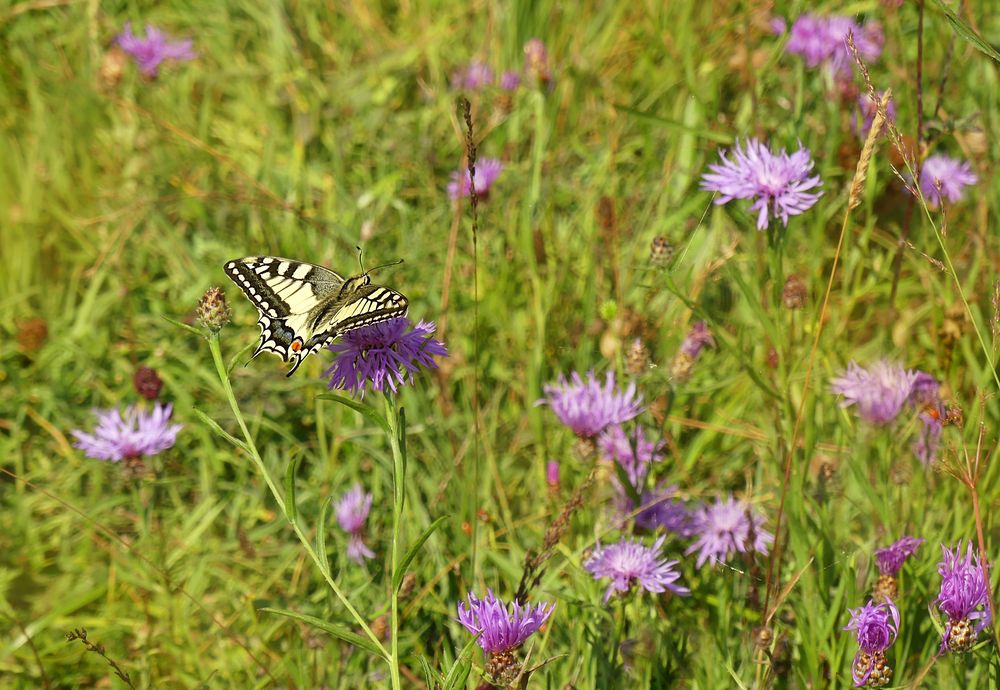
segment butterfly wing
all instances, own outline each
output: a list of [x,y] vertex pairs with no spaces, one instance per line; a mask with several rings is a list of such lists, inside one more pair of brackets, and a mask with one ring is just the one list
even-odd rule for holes
[[311,313],[335,299],[345,282],[341,276],[325,268],[311,264],[279,257],[258,256],[238,259],[227,262],[224,267],[227,274],[257,308],[259,315],[260,341],[253,357],[264,351],[274,352],[285,361],[295,360],[290,375],[308,355],[320,348],[323,344],[314,344],[307,348],[305,344],[314,340]]
[[350,279],[342,289],[338,299],[323,306],[317,310],[313,317],[314,338],[327,342],[338,336],[355,329],[406,315],[408,308],[408,300],[404,295],[386,287],[370,284],[365,275]]

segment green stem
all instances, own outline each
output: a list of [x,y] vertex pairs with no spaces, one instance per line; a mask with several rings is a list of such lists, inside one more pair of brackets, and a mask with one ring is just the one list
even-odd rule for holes
[[263,476],[273,498],[305,549],[338,599],[348,611],[356,623],[377,648],[384,659],[391,660],[388,651],[363,618],[350,602],[334,580],[329,570],[329,565],[321,560],[297,520],[291,518],[282,495],[279,491],[258,450],[243,417],[231,385],[227,369],[223,361],[218,333],[210,333],[208,339],[213,358],[219,378],[232,411],[240,428],[251,459],[259,472]]
[[399,421],[398,412],[390,392],[385,392],[385,414],[389,427],[389,437],[393,461],[393,516],[390,571],[389,575],[391,602],[390,641],[392,661],[390,667],[392,688],[396,690],[400,688],[398,640],[399,626],[399,604],[398,587],[394,584],[399,564],[401,518],[405,499],[405,466],[399,431]]

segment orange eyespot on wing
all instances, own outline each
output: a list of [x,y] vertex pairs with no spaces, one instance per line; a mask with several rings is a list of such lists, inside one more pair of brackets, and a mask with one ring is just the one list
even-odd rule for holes
[[301,341],[296,340],[291,343],[290,348],[293,352],[297,352],[301,350],[302,345]]

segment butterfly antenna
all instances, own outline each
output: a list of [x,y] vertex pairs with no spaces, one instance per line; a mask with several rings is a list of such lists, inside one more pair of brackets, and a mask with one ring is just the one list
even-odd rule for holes
[[365,272],[365,274],[370,274],[380,269],[401,264],[404,263],[404,259],[401,258],[394,261],[388,262],[374,267]]

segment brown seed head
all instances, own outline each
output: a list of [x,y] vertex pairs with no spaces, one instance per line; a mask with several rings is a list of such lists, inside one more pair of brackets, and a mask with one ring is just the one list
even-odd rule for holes
[[198,319],[200,323],[214,333],[217,333],[231,321],[231,310],[227,302],[224,291],[215,286],[208,288],[198,303],[197,312]]
[[135,388],[139,395],[148,400],[153,400],[157,398],[162,388],[163,383],[156,370],[150,367],[140,366],[135,372],[133,376],[133,383]]

